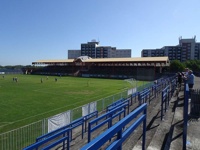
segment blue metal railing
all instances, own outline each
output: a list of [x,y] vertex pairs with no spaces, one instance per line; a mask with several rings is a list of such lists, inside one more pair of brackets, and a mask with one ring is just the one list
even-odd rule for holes
[[[57,140],[56,141],[59,139],[56,139],[61,137],[59,136],[68,137],[66,140],[67,140],[67,150],[69,150],[69,133],[71,130],[72,129],[68,128],[51,136],[46,138],[46,139],[39,141],[33,144],[28,146],[29,147],[27,147],[22,150],[30,150],[37,149],[43,146],[53,140]],[[63,147],[65,147],[65,140],[63,143]]]
[[[108,127],[109,129],[112,125],[112,121],[115,117],[120,116],[123,112],[124,114],[124,118],[125,116],[126,107],[130,104],[126,103],[122,105],[118,107],[117,107],[114,109],[104,114],[93,120],[89,122],[88,127],[88,142],[92,141],[91,140],[91,133],[93,132],[104,125],[104,124],[108,123]],[[92,126],[95,124],[97,126]]]
[[145,89],[139,93],[138,97],[139,101],[139,105],[140,105],[147,102],[147,99],[149,99],[149,104],[150,102],[150,89]]
[[88,120],[94,117],[98,118],[97,117],[98,115],[98,111],[96,111],[94,112],[89,114],[85,116],[75,120],[69,124],[55,130],[43,135],[36,138],[36,142],[43,140],[59,132],[65,130],[63,129],[71,128],[70,139],[71,141],[72,137],[72,130],[77,127],[80,126],[82,126],[82,137],[83,139],[84,132],[83,127],[84,129],[84,123],[85,125],[85,130],[86,132],[87,122]]
[[163,120],[163,119],[164,114],[163,116],[165,110],[166,113],[167,107],[169,105],[170,95],[169,96],[170,92],[170,86],[168,85],[167,87],[162,90],[162,94],[161,105],[161,120]]
[[134,104],[133,103],[133,98],[135,101],[134,100],[135,104],[139,93],[140,92],[136,92],[132,94],[131,93],[131,98],[130,105]]
[[88,121],[93,118],[95,117],[96,119],[98,116],[98,111],[94,111],[96,112],[93,112],[85,116],[84,117],[85,127],[85,131],[86,133],[87,125]]
[[128,98],[126,100],[116,103],[113,105],[109,105],[111,106],[107,107],[107,111],[106,112],[110,111],[124,104],[129,104],[127,106],[128,112],[127,112],[129,115],[129,111],[130,101],[132,99]]
[[[106,148],[108,149],[116,149],[120,150],[122,149],[122,145],[123,143],[136,128],[143,122],[143,134],[142,149],[145,150],[146,128],[146,120],[147,104],[145,103],[140,106],[124,118],[110,128],[94,139],[89,143],[80,149],[83,150],[91,150],[98,149],[102,146],[113,137],[117,134],[117,139]],[[131,121],[137,117],[142,111],[143,113],[143,115],[142,115],[128,128],[123,132],[124,127]]]
[[111,108],[116,106],[117,105],[121,103],[126,99],[122,98],[118,100],[109,105],[108,105],[106,109],[107,109],[107,111]]
[[[133,93],[130,98],[124,99],[120,99],[117,101],[111,104],[107,107],[107,113],[99,117],[98,116],[98,111],[95,112],[88,115],[75,120],[70,124],[57,130],[37,138],[36,145],[39,143],[44,143],[48,140],[49,140],[67,128],[70,129],[67,138],[63,137],[64,138],[60,138],[55,141],[51,142],[46,149],[51,148],[57,144],[67,140],[67,144],[71,141],[72,137],[72,129],[73,129],[79,126],[82,126],[82,137],[83,139],[84,129],[84,125],[85,127],[85,133],[87,129],[87,122],[88,124],[88,144],[93,142],[96,138],[95,139],[91,141],[91,133],[105,124],[108,123],[108,131],[115,126],[120,122],[121,122],[120,126],[121,128],[124,124],[123,129],[118,130],[118,129],[120,127],[116,127],[115,132],[117,129],[117,140],[116,140],[107,148],[110,149],[122,149],[122,144],[129,135],[136,129],[139,124],[143,122],[143,137],[142,148],[145,149],[146,126],[146,115],[147,99],[149,99],[149,104],[151,95],[154,98],[162,91],[161,117],[161,121],[163,116],[163,111],[167,109],[167,103],[169,106],[169,100],[170,98],[169,93],[170,93],[174,92],[176,84],[175,79],[173,78],[168,78],[164,79],[158,80],[157,84],[153,85],[150,86],[146,88],[139,92]],[[128,120],[123,119],[128,117],[129,122],[131,117],[129,117],[130,114],[134,116],[136,116],[132,118],[134,118],[140,113],[139,108],[141,108],[144,113],[144,114],[139,117],[139,119],[128,128],[124,131],[125,123]],[[136,98],[138,98],[140,104],[138,108],[137,108],[132,112],[128,115],[126,117],[126,110],[128,107],[128,111],[127,113],[129,113],[129,106],[133,104],[132,103],[133,98],[135,98],[135,102],[136,102]],[[114,125],[112,125],[112,120],[116,117],[120,116],[119,117],[119,122]],[[121,114],[124,113],[124,117],[125,118],[121,119]],[[108,140],[112,139],[113,136],[109,135],[109,136]],[[96,119],[93,120],[90,119],[96,116]],[[92,147],[97,150],[98,145],[97,143],[97,147]],[[101,134],[106,134],[107,132],[106,130],[106,132]],[[137,114],[133,114],[134,111]],[[172,90],[170,91],[170,86]],[[124,120],[124,123],[121,121]],[[100,143],[100,145],[102,144],[104,143]],[[87,121],[91,120],[90,122]],[[85,147],[84,145],[83,150]],[[165,108],[162,107],[165,106]],[[114,132],[113,130],[112,133]],[[107,135],[106,138],[107,140]]]
[[161,82],[156,83],[158,84],[152,85],[152,90],[154,94],[153,95],[155,96],[152,96],[156,98],[158,96],[162,89],[162,84],[164,83]]
[[[41,150],[50,150],[50,149],[55,147],[56,146],[60,145],[62,143],[63,146],[62,147],[63,150],[68,149],[69,150],[69,146],[70,148],[69,143],[69,137],[67,136],[65,137],[64,137],[60,139],[55,142],[50,144]],[[67,140],[67,142],[68,140],[67,145],[66,147],[65,141]]]
[[188,103],[189,93],[189,89],[188,84],[184,83],[184,118],[183,116],[184,120],[183,133],[183,150],[186,150],[187,136],[187,131],[188,117]]

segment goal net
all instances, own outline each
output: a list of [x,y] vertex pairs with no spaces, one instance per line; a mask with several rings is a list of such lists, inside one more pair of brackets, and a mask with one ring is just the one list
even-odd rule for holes
[[137,80],[133,78],[129,78],[131,79],[127,79],[123,80],[125,81],[125,89],[126,89],[128,93],[127,94],[129,95],[134,93],[137,92]]

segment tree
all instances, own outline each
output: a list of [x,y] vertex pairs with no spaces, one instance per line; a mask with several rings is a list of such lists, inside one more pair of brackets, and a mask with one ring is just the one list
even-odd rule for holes
[[171,60],[170,67],[170,72],[182,72],[184,70],[185,66],[185,65],[178,60],[173,60],[172,62]]
[[200,70],[200,60],[189,60],[185,62],[185,66],[190,69],[194,71],[195,72],[199,72]]

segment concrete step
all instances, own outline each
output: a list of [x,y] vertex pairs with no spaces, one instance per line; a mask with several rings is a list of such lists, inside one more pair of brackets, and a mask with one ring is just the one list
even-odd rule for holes
[[171,127],[173,120],[175,112],[174,111],[174,105],[176,105],[177,95],[175,95],[175,96],[171,98],[169,106],[167,112],[166,112],[162,121],[156,131],[153,138],[152,139],[148,147],[147,146],[147,150],[159,150],[167,148],[167,147],[169,144],[168,140],[171,134]]
[[[151,108],[148,106],[149,108],[147,109],[151,109],[151,113],[147,114],[148,115],[147,118],[148,119],[147,122],[146,140],[146,148],[149,145],[157,130],[157,128],[159,128],[161,121],[160,104],[161,106],[161,97],[159,97],[157,102],[155,106]],[[132,149],[133,150],[141,150],[142,148],[142,132],[140,136],[140,137],[135,145]]]
[[[177,100],[179,91],[179,89],[175,89],[177,90],[174,92],[173,96],[170,101],[170,103],[167,110],[164,114],[163,120],[161,122],[161,115],[160,110],[161,109],[157,110],[157,115],[156,112],[156,110],[153,110],[154,114],[156,114],[153,118],[152,119],[151,124],[151,129],[153,129],[150,133],[149,130],[147,130],[146,135],[146,144],[147,150],[160,150],[165,148],[169,148],[170,142],[172,142],[168,140],[172,135],[172,123],[174,118],[175,110],[177,104]],[[133,150],[141,150],[142,148],[142,143],[140,139],[135,146],[134,145]],[[157,107],[161,108],[160,107],[161,103],[162,102],[159,102]],[[156,126],[154,129],[152,128],[155,126]],[[161,97],[160,100],[161,101]],[[157,123],[157,127],[156,125]]]
[[[159,149],[166,150],[179,150],[183,149],[183,123],[184,99],[184,89],[183,84],[182,86],[178,93],[178,94],[177,98],[175,93],[174,96],[170,102],[170,108],[168,112],[166,114],[164,120],[157,129],[157,130],[151,142],[147,148],[147,150],[161,150]],[[186,149],[200,150],[200,145],[199,138],[200,132],[199,128],[200,124],[200,117],[196,117],[190,116],[190,104],[189,102],[189,106],[188,115],[189,113],[188,119],[187,134],[187,138]],[[195,88],[200,85],[200,84],[195,84]],[[137,148],[141,150],[141,147]],[[200,78],[197,79],[200,81]]]
[[175,108],[175,112],[174,117],[172,124],[172,128],[173,132],[172,137],[170,144],[170,149],[173,150],[178,150],[182,149],[183,145],[182,141],[183,125],[183,113],[184,99],[184,95],[183,91],[180,91],[178,96],[177,103]]
[[[159,125],[160,124],[155,121],[158,120],[159,120],[160,104],[160,97],[158,97],[154,99],[153,98],[150,104],[148,104],[147,111],[147,128],[148,136],[145,136],[149,138],[146,141],[148,144],[151,139],[151,135],[155,134],[154,133],[154,129],[155,131],[157,126],[158,127]],[[142,145],[140,141],[141,141],[142,137],[143,125],[142,123],[129,137],[124,143],[122,149],[130,150],[133,149],[134,146],[138,144],[136,143],[139,142],[138,145]]]

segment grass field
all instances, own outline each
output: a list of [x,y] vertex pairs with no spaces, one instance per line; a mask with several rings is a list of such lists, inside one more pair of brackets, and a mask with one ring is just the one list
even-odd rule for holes
[[[36,121],[74,108],[85,104],[123,91],[125,87],[131,86],[123,80],[105,79],[86,78],[68,77],[61,77],[49,76],[48,79],[44,76],[34,75],[5,75],[5,77],[1,76],[0,81],[0,133],[31,123]],[[17,76],[18,82],[13,81],[13,77]],[[43,83],[40,82],[42,77]],[[58,78],[56,83],[55,78]],[[138,85],[143,83],[139,82]]]

